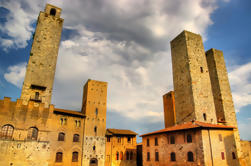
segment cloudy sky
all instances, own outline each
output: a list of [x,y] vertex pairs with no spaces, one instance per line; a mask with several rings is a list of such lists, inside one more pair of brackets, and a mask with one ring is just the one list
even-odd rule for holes
[[65,19],[59,52],[54,86],[52,103],[61,108],[76,110],[80,111],[83,85],[89,78],[108,82],[108,89],[107,128],[121,128],[134,130],[140,134],[164,128],[162,95],[173,89],[170,47],[169,41],[185,29],[203,35],[205,49],[215,48],[223,51],[227,67],[235,105],[241,138],[251,140],[249,129],[251,125],[251,57],[249,52],[251,40],[250,30],[251,26],[251,4],[249,0],[132,0],[54,0],[47,1],[37,0],[1,0],[0,5],[0,100],[6,95],[14,100],[20,97],[21,88],[25,73],[25,67],[28,61],[32,42],[32,36],[39,11],[43,10],[47,2],[63,8],[61,17]]

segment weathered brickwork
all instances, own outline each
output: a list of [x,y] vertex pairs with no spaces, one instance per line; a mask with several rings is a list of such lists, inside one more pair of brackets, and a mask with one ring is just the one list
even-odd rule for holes
[[165,128],[172,126],[176,124],[176,118],[175,105],[174,92],[172,91],[168,92],[167,94],[163,95],[163,99],[164,111],[164,118]]
[[44,12],[40,12],[37,23],[36,30],[34,36],[32,47],[24,81],[21,95],[21,99],[23,99],[24,104],[27,104],[29,100],[39,101],[45,104],[46,108],[51,102],[51,98],[54,79],[55,71],[61,34],[63,23],[63,19],[59,17],[61,13],[61,9],[51,5],[47,4]]
[[106,144],[105,140],[106,128],[106,122],[107,88],[107,83],[105,82],[98,81],[92,80],[88,80],[84,88],[83,102],[82,111],[84,115],[85,113],[86,118],[86,122],[84,128],[84,130],[83,159],[82,164],[83,166],[88,165],[91,163],[95,163],[99,165],[104,165],[105,163],[105,148]]
[[245,141],[241,140],[242,155],[243,159],[242,161],[241,159],[241,166],[250,166],[251,164],[251,141]]
[[213,97],[211,88],[211,84],[203,45],[201,36],[187,31],[183,31],[182,33],[178,35],[175,39],[171,41],[171,48],[172,58],[174,91],[175,97],[175,102],[176,120],[177,124],[194,120],[202,121],[212,123],[217,123],[215,110]]

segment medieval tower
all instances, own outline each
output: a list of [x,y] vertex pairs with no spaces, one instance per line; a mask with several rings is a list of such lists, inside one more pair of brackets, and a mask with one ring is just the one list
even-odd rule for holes
[[40,12],[38,19],[35,33],[29,60],[26,71],[26,73],[22,89],[21,98],[26,105],[30,100],[40,103],[44,103],[46,107],[51,103],[52,90],[53,86],[55,72],[58,53],[63,23],[63,19],[60,18],[61,10],[60,8],[47,4],[45,8],[44,12]]
[[106,108],[107,102],[106,104],[107,98],[107,83],[105,82],[98,81],[92,80],[88,80],[84,87],[83,103],[82,108],[82,113],[86,116],[85,120],[83,138],[84,142],[83,147],[82,166],[89,165],[105,165],[105,146],[106,142],[105,138],[106,130]]
[[211,86],[210,78],[208,68],[201,36],[187,31],[183,31],[180,35],[178,35],[175,39],[171,41],[171,46],[173,73],[173,77],[175,97],[175,101],[176,121],[177,124],[194,120],[217,124],[217,122],[212,91]]

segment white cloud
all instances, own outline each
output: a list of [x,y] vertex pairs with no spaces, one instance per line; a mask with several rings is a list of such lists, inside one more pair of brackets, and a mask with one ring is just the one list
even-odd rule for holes
[[7,69],[8,71],[8,72],[4,74],[4,78],[9,82],[15,85],[20,88],[21,88],[24,78],[26,70],[26,63],[22,63],[20,64],[16,64],[18,65],[11,66]]
[[251,70],[251,63],[248,63],[237,67],[232,71],[229,74],[229,79],[232,90],[232,93],[235,106],[237,112],[239,112],[242,106],[243,107],[251,104],[251,74],[250,76]]

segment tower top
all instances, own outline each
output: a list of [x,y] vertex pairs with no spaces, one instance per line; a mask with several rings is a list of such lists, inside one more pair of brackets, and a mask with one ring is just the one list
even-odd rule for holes
[[49,4],[46,4],[46,6],[44,10],[45,13],[49,15],[54,16],[58,18],[60,18],[61,13],[62,9],[53,5]]

